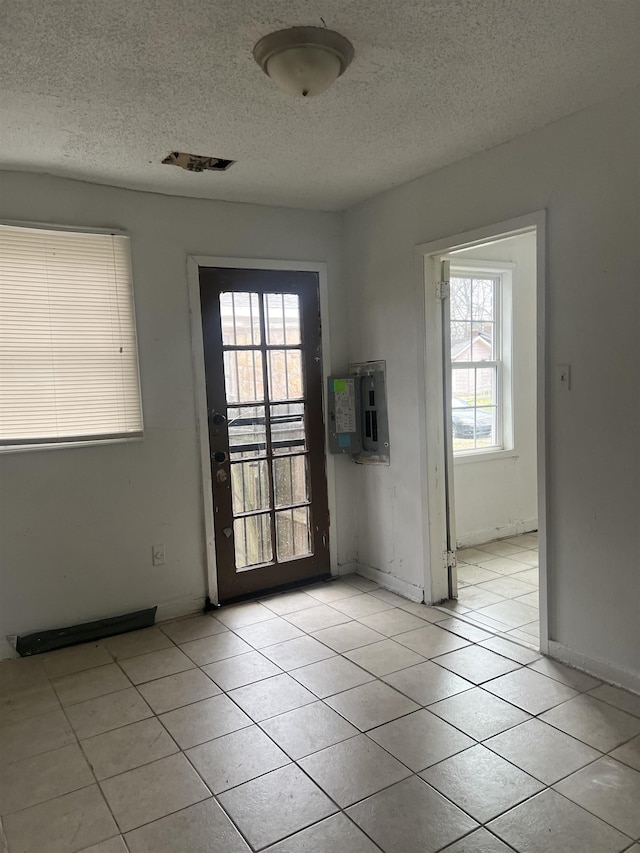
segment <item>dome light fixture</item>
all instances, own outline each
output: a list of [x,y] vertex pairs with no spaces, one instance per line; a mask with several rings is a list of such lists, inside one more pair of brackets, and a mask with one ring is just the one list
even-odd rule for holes
[[253,54],[256,61],[280,90],[295,97],[314,97],[326,91],[347,68],[354,57],[353,45],[343,36],[336,32],[318,27],[295,27],[274,32],[261,38],[254,47]]

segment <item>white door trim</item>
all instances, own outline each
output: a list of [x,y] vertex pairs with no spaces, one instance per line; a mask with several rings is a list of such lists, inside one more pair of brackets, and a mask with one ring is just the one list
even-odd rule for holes
[[424,526],[425,574],[425,601],[435,603],[447,598],[447,573],[442,556],[446,549],[446,513],[444,479],[444,455],[442,375],[442,335],[441,312],[436,310],[435,287],[439,270],[433,256],[534,230],[536,235],[537,345],[537,466],[540,584],[540,649],[547,654],[549,644],[547,540],[548,536],[547,495],[549,473],[546,443],[547,427],[546,397],[547,379],[546,324],[546,211],[542,210],[519,217],[418,245],[415,249],[419,319],[418,332],[424,359],[424,382],[419,385],[421,448],[420,456]]
[[[331,371],[329,325],[329,311],[327,263],[276,259],[224,257],[195,255],[187,257],[187,276],[191,332],[196,426],[200,451],[201,473],[201,493],[203,514],[204,554],[207,576],[208,595],[213,604],[218,604],[218,594],[210,457],[201,310],[200,304],[199,267],[211,267],[318,272],[322,337],[323,384]],[[325,429],[325,451],[330,527],[329,544],[331,571],[337,573],[337,539],[335,531],[336,505],[335,461],[328,451]],[[323,386],[323,410],[326,424],[326,397]]]

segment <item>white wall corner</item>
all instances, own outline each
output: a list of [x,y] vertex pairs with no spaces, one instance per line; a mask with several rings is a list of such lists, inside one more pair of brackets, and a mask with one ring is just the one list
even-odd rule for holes
[[623,670],[607,662],[591,658],[552,640],[548,644],[548,656],[584,672],[605,682],[622,688],[640,695],[640,673],[635,673],[627,670]]
[[384,572],[361,563],[353,563],[350,570],[364,577],[376,582],[382,587],[412,601],[420,603],[424,602],[424,587],[413,584],[390,573]]

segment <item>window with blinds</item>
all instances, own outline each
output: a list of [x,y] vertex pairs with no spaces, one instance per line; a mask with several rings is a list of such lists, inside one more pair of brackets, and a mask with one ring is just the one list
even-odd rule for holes
[[0,225],[0,449],[141,437],[142,417],[133,296],[128,237],[109,234]]

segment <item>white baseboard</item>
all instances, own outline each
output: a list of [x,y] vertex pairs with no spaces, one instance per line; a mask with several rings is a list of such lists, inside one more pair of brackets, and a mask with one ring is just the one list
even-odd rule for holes
[[620,669],[609,663],[588,657],[561,644],[550,640],[548,646],[548,656],[585,672],[601,680],[635,693],[640,694],[640,674]]
[[335,568],[333,568],[331,572],[332,576],[341,576],[354,573],[357,573],[359,565],[356,561],[351,561],[351,562],[340,564]]
[[516,522],[511,524],[503,525],[486,530],[475,531],[463,534],[457,533],[457,547],[460,549],[486,544],[493,541],[532,532],[538,530],[538,519],[534,518]]
[[156,614],[156,622],[162,622],[178,618],[202,613],[204,609],[206,600],[205,597],[196,597],[198,598],[177,601],[159,605]]
[[[405,580],[399,578],[387,572],[383,572],[379,570],[360,563],[352,563],[349,572],[356,572],[364,577],[376,582],[382,587],[412,601],[422,603],[424,599],[424,589]],[[341,574],[349,573],[341,571]]]

